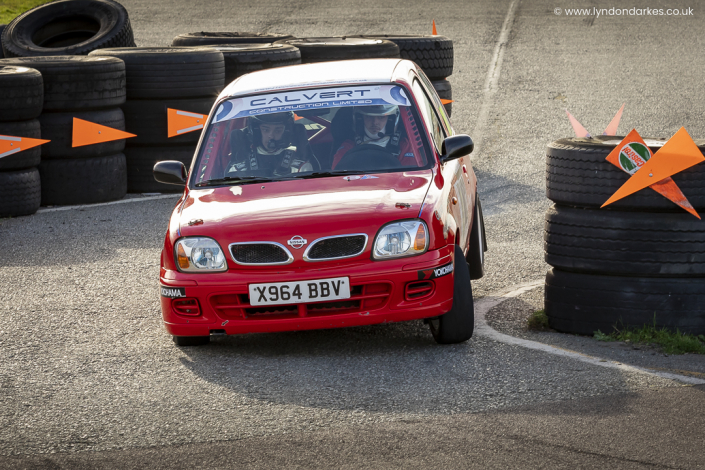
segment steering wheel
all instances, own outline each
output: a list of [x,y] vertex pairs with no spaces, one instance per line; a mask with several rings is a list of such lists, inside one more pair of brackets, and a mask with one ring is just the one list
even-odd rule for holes
[[336,166],[335,170],[345,170],[368,171],[402,168],[401,162],[389,151],[382,147],[372,144],[364,144],[353,147],[345,154]]

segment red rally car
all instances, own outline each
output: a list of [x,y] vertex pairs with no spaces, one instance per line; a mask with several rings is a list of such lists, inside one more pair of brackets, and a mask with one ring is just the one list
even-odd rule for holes
[[468,135],[456,135],[441,102],[426,75],[411,61],[394,59],[374,59],[299,65],[256,72],[238,78],[221,93],[209,116],[189,171],[178,161],[157,162],[153,176],[163,183],[186,184],[184,193],[172,213],[161,256],[160,285],[162,315],[167,330],[179,346],[205,344],[215,335],[331,328],[425,319],[437,343],[455,343],[468,340],[473,334],[474,316],[471,280],[482,276],[486,247],[482,214],[470,158],[474,143]]

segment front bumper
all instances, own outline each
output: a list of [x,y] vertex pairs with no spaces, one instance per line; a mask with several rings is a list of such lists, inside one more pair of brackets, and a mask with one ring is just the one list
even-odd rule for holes
[[[453,270],[439,270],[440,277],[434,277],[433,270],[449,264],[453,256],[453,246],[447,246],[416,257],[380,262],[362,262],[307,269],[271,269],[245,272],[234,270],[218,274],[189,274],[161,269],[160,283],[162,315],[167,331],[175,336],[207,336],[213,334],[236,334],[319,329],[367,325],[435,317],[449,311],[453,301]],[[265,307],[253,307],[249,305],[248,284],[310,280],[340,277],[349,276],[351,288],[351,298],[341,301]],[[200,315],[183,315],[174,309],[174,300],[197,299]],[[428,287],[415,297],[407,289],[408,285]]]

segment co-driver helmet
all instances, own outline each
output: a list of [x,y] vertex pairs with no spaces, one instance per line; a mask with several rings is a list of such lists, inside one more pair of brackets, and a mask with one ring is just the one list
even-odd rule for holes
[[356,136],[365,136],[365,130],[363,116],[394,116],[388,120],[383,136],[382,134],[377,137],[381,138],[385,135],[393,135],[396,131],[399,120],[399,108],[395,105],[372,105],[368,106],[356,106],[354,109],[354,119],[353,123]]

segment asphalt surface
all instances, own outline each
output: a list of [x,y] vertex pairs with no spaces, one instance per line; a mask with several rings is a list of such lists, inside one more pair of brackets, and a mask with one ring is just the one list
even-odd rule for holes
[[[0,327],[0,466],[8,468],[132,468],[405,467],[521,467],[700,468],[705,461],[704,390],[646,374],[607,369],[479,337],[461,345],[438,347],[422,322],[347,329],[218,338],[207,348],[176,348],[162,328],[157,291],[159,253],[173,198],[0,219],[0,304],[5,320]],[[149,2],[125,1],[139,45],[166,45],[179,33],[204,30],[286,32],[300,37],[368,33],[430,33],[432,18],[455,45],[453,125],[482,143],[473,159],[479,182],[489,241],[485,278],[473,284],[476,298],[546,275],[543,259],[543,213],[549,204],[544,193],[544,147],[549,141],[572,134],[563,110],[567,108],[592,132],[599,135],[622,103],[627,102],[620,133],[636,128],[644,136],[669,137],[683,125],[695,137],[705,137],[702,90],[704,5],[693,2],[648,3],[650,7],[694,8],[694,17],[570,17],[554,14],[554,8],[616,7],[605,2],[523,1],[511,10],[512,2],[310,2],[153,0]],[[484,89],[507,12],[514,11],[499,65],[493,68],[497,88]],[[703,357],[690,357],[688,368],[703,371]],[[650,366],[680,370],[682,363],[660,362]],[[571,348],[569,336],[554,343]]]

